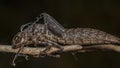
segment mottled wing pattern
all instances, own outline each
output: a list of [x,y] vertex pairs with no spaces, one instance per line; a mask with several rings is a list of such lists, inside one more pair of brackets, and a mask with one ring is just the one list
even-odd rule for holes
[[89,28],[74,28],[76,29],[72,28],[74,29],[66,29],[64,36],[65,42],[67,44],[78,44],[85,45],[83,44],[87,45],[88,43],[88,45],[97,44],[107,44],[114,43],[112,44],[116,43],[114,44],[119,43],[120,43],[120,38],[117,37],[112,35],[100,30]]

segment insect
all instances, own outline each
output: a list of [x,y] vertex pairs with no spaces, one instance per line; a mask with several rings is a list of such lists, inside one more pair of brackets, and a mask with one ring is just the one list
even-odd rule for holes
[[[13,49],[20,48],[15,57],[13,61],[13,65],[14,63],[14,62],[18,53],[22,50],[24,46],[29,46],[30,44],[34,44],[32,45],[37,46],[39,44],[45,45],[47,46],[45,50],[43,51],[45,51],[49,50],[51,46],[54,46],[60,49],[61,52],[64,49],[60,46],[65,45],[79,45],[83,46],[85,45],[106,44],[120,44],[120,38],[117,37],[100,30],[89,28],[73,28],[67,29],[65,28],[56,21],[53,17],[46,13],[41,13],[39,18],[38,16],[37,19],[37,20],[32,23],[28,23],[22,26],[21,27],[21,32],[18,32],[14,37],[12,41],[12,45],[13,45],[12,47]],[[42,18],[43,20],[43,24],[39,23],[39,22]]]

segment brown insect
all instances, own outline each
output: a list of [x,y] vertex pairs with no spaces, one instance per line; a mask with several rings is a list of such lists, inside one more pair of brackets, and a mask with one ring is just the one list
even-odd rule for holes
[[[105,32],[95,29],[89,28],[76,28],[66,29],[59,24],[55,19],[48,14],[46,13],[41,13],[40,18],[37,17],[37,20],[35,22],[26,24],[22,26],[21,27],[21,32],[17,33],[14,37],[12,43],[13,46],[12,47],[13,49],[20,48],[15,57],[13,61],[13,64],[15,64],[14,62],[18,53],[22,50],[24,46],[29,46],[27,45],[33,44],[35,46],[39,45],[37,44],[45,45],[48,47],[45,50],[45,51],[50,49],[49,48],[52,46],[54,46],[60,49],[61,52],[64,49],[60,46],[65,45],[79,45],[83,46],[86,45],[103,44],[120,44],[120,38],[114,36]],[[40,24],[39,21],[40,20],[43,19],[43,24]]]

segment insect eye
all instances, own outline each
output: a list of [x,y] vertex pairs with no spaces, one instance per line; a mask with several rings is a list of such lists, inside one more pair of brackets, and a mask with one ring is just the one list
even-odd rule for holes
[[21,40],[21,37],[17,36],[15,36],[14,40],[19,41]]
[[18,40],[19,38],[19,36],[17,36],[16,35],[15,40]]

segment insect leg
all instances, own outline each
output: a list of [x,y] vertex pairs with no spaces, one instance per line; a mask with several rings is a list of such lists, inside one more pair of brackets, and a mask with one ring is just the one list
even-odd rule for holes
[[77,54],[77,52],[73,52],[71,53],[76,61],[78,60],[78,58],[76,54]]
[[[51,41],[48,41],[49,44],[51,44],[51,48],[53,46],[59,49],[57,52],[54,53],[61,53],[63,51],[63,47],[55,42]],[[51,54],[51,56],[52,56],[52,55]],[[54,56],[54,55],[53,54],[53,56]]]
[[15,61],[19,55],[19,54],[22,50],[24,47],[24,45],[22,45],[14,57],[13,62],[12,60],[12,65],[15,66],[15,64],[16,66]]
[[50,54],[50,56],[58,58],[60,58],[60,55],[57,53],[62,53],[63,51],[63,47],[60,47],[62,46],[56,43],[51,41],[50,44],[51,42],[53,47],[54,46],[59,49],[56,53],[55,51],[55,54]]
[[[59,55],[58,54],[54,55],[56,54],[47,54],[47,53],[50,49],[53,45],[54,46],[60,49],[59,53],[60,52],[64,49],[61,47],[59,47],[61,46],[57,44],[57,46],[55,43],[47,42],[42,42],[40,43],[46,46],[46,48],[41,52],[40,53],[42,54],[39,54],[41,58],[42,57],[48,56],[55,57],[59,57]],[[57,51],[56,53],[58,53]]]
[[48,42],[51,43],[51,44],[59,49],[61,50],[59,51],[63,51],[62,45],[59,44],[55,42],[51,41]]
[[40,17],[43,17],[44,21],[44,23],[49,30],[54,34],[60,37],[62,37],[63,32],[65,31],[64,27],[57,22],[53,17],[46,13],[42,13],[41,12]]

